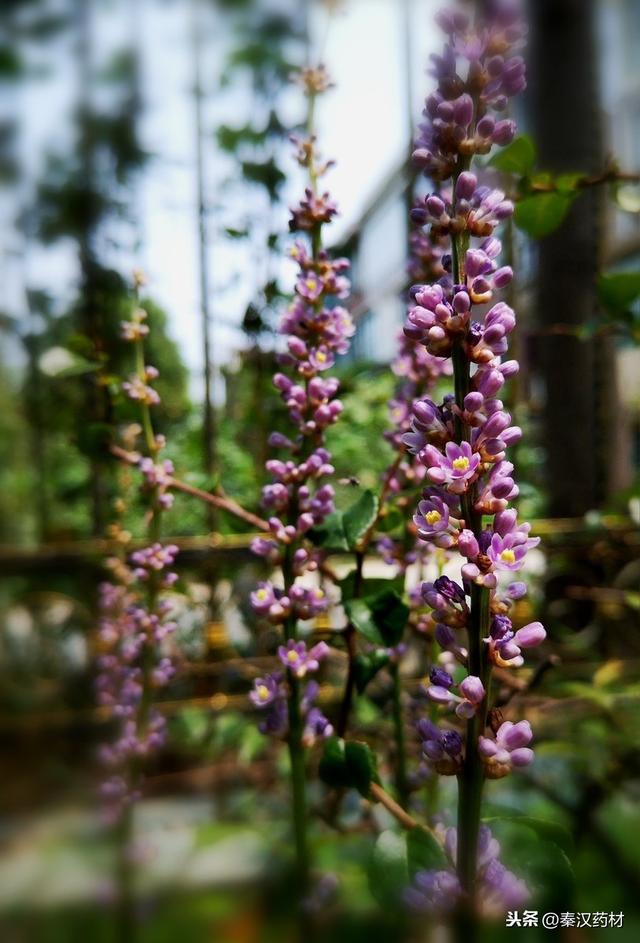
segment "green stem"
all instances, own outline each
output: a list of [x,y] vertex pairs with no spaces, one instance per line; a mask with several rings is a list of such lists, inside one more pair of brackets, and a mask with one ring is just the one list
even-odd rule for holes
[[133,883],[134,870],[132,864],[131,851],[133,832],[133,808],[130,804],[123,811],[116,830],[117,879],[119,892],[117,911],[118,939],[120,943],[132,943],[136,935]]
[[465,758],[458,782],[458,856],[457,865],[460,882],[472,903],[474,898],[477,861],[478,838],[481,821],[481,808],[484,780],[484,768],[477,748],[478,738],[483,734],[486,722],[489,676],[489,666],[483,650],[483,639],[488,633],[490,591],[473,583],[471,597],[469,633],[468,673],[482,679],[487,695],[476,713],[467,723]]
[[405,806],[408,798],[408,791],[406,761],[406,746],[401,699],[401,686],[399,666],[395,660],[390,667],[393,683],[392,708],[396,751],[395,782],[398,800],[402,806]]
[[302,741],[302,719],[300,707],[300,687],[298,679],[290,671],[289,676],[290,693],[288,703],[289,719],[289,736],[288,741],[291,769],[292,805],[294,836],[296,852],[296,881],[300,901],[306,895],[309,885],[309,853],[307,835],[306,773],[305,764],[305,753]]
[[[347,650],[348,660],[347,676],[336,727],[336,731],[339,737],[344,738],[348,726],[355,688],[355,662],[357,654],[357,633],[353,625],[350,621],[346,627],[344,637]],[[355,555],[356,565],[354,583],[353,598],[360,598],[362,593],[364,553],[358,550]]]
[[[152,458],[157,452],[157,445],[153,428],[149,406],[145,403],[142,403],[140,409],[144,435],[149,454]],[[141,339],[135,343],[135,366],[137,375],[142,382],[146,382],[146,374],[143,343]]]
[[[485,655],[483,639],[489,632],[490,590],[473,583],[471,589],[470,610],[468,630],[468,674],[481,678],[487,694],[477,713],[467,722],[465,757],[458,779],[458,837],[457,868],[460,881],[472,909],[474,904],[479,830],[481,822],[481,810],[484,781],[484,769],[477,747],[479,737],[483,734],[486,724],[488,692],[490,681],[490,666]],[[461,408],[470,387],[470,365],[464,349],[464,340],[456,343],[452,352],[456,404]],[[475,510],[475,488],[471,487],[460,499],[465,524],[478,538],[482,530],[482,515]],[[463,260],[468,241],[459,236],[452,236],[452,259],[454,282],[462,285],[465,279]],[[471,429],[457,416],[456,421],[456,437],[459,442],[471,440]]]

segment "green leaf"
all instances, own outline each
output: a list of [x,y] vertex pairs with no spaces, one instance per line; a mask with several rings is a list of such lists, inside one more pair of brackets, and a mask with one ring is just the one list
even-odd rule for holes
[[171,722],[172,730],[172,734],[179,743],[181,741],[191,746],[195,745],[200,746],[209,730],[209,718],[206,711],[196,708],[192,708],[186,707],[175,715]]
[[352,599],[345,601],[344,606],[345,610],[350,621],[360,634],[369,641],[376,645],[385,646],[385,641],[378,627],[374,621],[372,615],[371,610],[366,600],[362,599]]
[[[394,590],[398,592],[402,592],[404,585],[404,577],[394,577],[392,578],[370,578],[362,580],[360,588],[359,596],[366,599],[373,597],[386,590]],[[354,598],[356,570],[354,569],[347,574],[339,583],[343,601]]]
[[84,375],[99,370],[101,365],[79,355],[64,347],[57,346],[48,349],[39,358],[39,367],[42,373],[53,378],[66,378]]
[[556,186],[559,193],[568,194],[572,194],[576,191],[578,182],[585,176],[582,172],[575,172],[573,173],[566,173],[558,176],[555,181]]
[[576,327],[576,336],[582,341],[590,340],[597,335],[602,328],[602,319],[591,318]]
[[242,239],[246,238],[249,234],[248,230],[244,229],[238,229],[231,227],[225,227],[224,231],[227,236],[232,239]]
[[374,754],[366,743],[359,741],[347,741],[345,748],[345,756],[347,771],[348,786],[355,788],[365,798],[369,798],[371,782],[377,780],[377,766]]
[[383,648],[370,653],[357,655],[354,661],[354,676],[356,688],[359,694],[362,694],[370,682],[376,675],[389,661],[389,656]]
[[516,225],[529,235],[535,238],[540,238],[550,234],[558,228],[564,219],[576,195],[552,192],[539,194],[523,199],[516,204],[514,218]]
[[391,589],[386,589],[372,597],[346,600],[344,606],[350,620],[356,628],[366,639],[374,644],[392,647],[400,642],[405,629],[409,615],[409,608],[402,600],[398,592]]
[[403,893],[409,882],[409,872],[407,862],[407,848],[405,836],[390,830],[386,830],[379,835],[375,844],[368,872],[369,885],[372,895],[381,906],[396,908],[401,905]]
[[562,829],[555,830],[554,824],[526,817],[494,819],[492,828],[502,847],[502,860],[507,867],[524,880],[534,893],[537,907],[549,911],[570,910],[574,891],[574,877],[570,861],[564,849],[556,841],[546,840],[545,832],[552,831],[566,843]]
[[324,783],[333,788],[339,789],[348,787],[348,779],[345,752],[345,743],[341,738],[334,736],[327,739],[325,743],[322,757],[319,766],[319,776]]
[[24,64],[16,47],[8,44],[0,45],[0,82],[13,81],[20,77],[24,69]]
[[381,514],[376,528],[383,533],[388,533],[398,528],[404,524],[405,518],[399,508],[395,507],[390,507]]
[[447,861],[443,848],[431,832],[418,825],[411,829],[407,835],[407,857],[409,874],[412,879],[417,871],[434,869],[441,870],[447,867]]
[[553,175],[547,171],[539,171],[532,175],[529,183],[534,186],[553,186]]
[[506,147],[491,158],[488,165],[504,172],[515,173],[524,176],[529,176],[534,166],[536,158],[536,151],[532,139],[527,135],[522,135],[517,137]]
[[278,166],[273,158],[261,162],[257,161],[245,161],[241,163],[242,172],[246,179],[262,186],[266,189],[271,202],[275,202],[281,187],[287,178]]
[[323,523],[317,527],[311,529],[308,533],[309,539],[317,546],[321,547],[328,552],[346,552],[350,549],[346,539],[344,529],[343,516],[341,512],[335,511],[327,517]]
[[623,272],[605,273],[598,278],[598,293],[601,303],[611,310],[616,311],[625,310],[640,297],[640,272]]
[[624,600],[626,605],[635,610],[640,611],[640,592],[627,591],[624,595]]
[[104,458],[113,436],[113,427],[107,423],[94,422],[92,423],[83,423],[78,426],[78,430],[76,434],[76,442],[81,452],[85,455],[97,459]]
[[369,796],[371,781],[377,781],[377,766],[374,754],[366,743],[358,741],[350,741],[345,744],[344,740],[335,736],[328,739],[325,743],[323,754],[319,766],[319,773],[321,780],[331,787],[336,789],[355,788],[365,799]]
[[344,530],[349,549],[355,550],[359,542],[376,520],[379,502],[373,491],[366,489],[359,497],[343,514]]
[[513,822],[531,829],[541,839],[551,841],[568,854],[572,853],[574,844],[570,831],[560,823],[516,813],[510,813],[482,819],[489,826],[499,822]]
[[400,642],[408,621],[410,611],[397,592],[392,590],[386,590],[369,600],[373,620],[387,646],[395,646]]

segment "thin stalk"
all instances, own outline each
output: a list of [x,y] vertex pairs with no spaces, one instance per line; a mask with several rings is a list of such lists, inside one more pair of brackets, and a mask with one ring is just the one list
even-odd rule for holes
[[390,668],[393,685],[392,702],[392,712],[396,750],[395,779],[396,790],[400,804],[406,804],[408,797],[407,770],[406,765],[406,742],[404,729],[401,699],[401,684],[399,666],[395,660]]
[[[347,648],[348,662],[347,676],[336,729],[338,736],[344,737],[346,733],[353,701],[353,697],[355,689],[355,661],[357,653],[357,636],[355,628],[350,621],[345,630],[345,643]],[[364,552],[358,550],[355,555],[356,565],[353,597],[358,598],[362,595],[363,577]]]
[[[289,692],[288,701],[288,718],[289,722],[288,745],[291,771],[292,817],[296,855],[296,881],[299,905],[303,902],[309,888],[310,868],[310,857],[307,833],[308,815],[307,809],[305,749],[302,739],[303,733],[300,682],[292,672],[288,671]],[[295,581],[293,561],[294,547],[289,543],[285,549],[282,564],[283,587],[286,594]],[[315,94],[310,93],[307,116],[307,129],[310,140],[314,135]],[[321,249],[321,227],[317,225],[311,234],[312,255],[317,258]],[[297,620],[290,616],[284,623],[285,638],[297,639]],[[313,191],[317,189],[317,174],[312,150],[308,167],[310,183]],[[289,523],[295,524],[299,509],[296,500],[289,507]],[[299,912],[301,933],[305,930],[307,919],[301,906]],[[302,444],[300,458],[304,457],[309,443],[308,437]]]
[[[262,532],[269,533],[269,528],[267,522],[251,512],[246,510],[239,505],[233,499],[223,495],[212,494],[188,484],[172,476],[167,476],[167,485],[170,490],[182,492],[210,504],[255,527]],[[138,465],[139,456],[116,445],[111,445],[109,450],[112,455],[128,465]]]
[[[136,938],[136,926],[133,885],[134,869],[131,858],[131,850],[133,834],[133,807],[129,803],[123,810],[117,826],[116,837],[118,850],[117,875],[119,890],[118,922],[119,938],[124,943],[129,943]],[[145,638],[141,654],[142,664],[141,696],[137,711],[137,722],[139,730],[146,731],[151,709],[152,699],[153,641],[149,634]],[[155,435],[149,406],[143,402],[139,406],[147,454],[153,459],[158,455],[158,445]],[[150,544],[160,540],[162,507],[155,496],[152,501],[147,527],[147,534]],[[146,382],[146,372],[143,340],[139,338],[134,345],[135,371],[141,382]],[[160,586],[156,575],[152,574],[149,579],[146,596],[147,611],[152,614],[155,610]],[[137,789],[142,773],[140,758],[131,762],[129,770],[133,786]]]
[[465,759],[458,781],[458,875],[462,886],[473,901],[477,864],[478,837],[481,817],[481,807],[484,782],[484,769],[477,748],[478,737],[483,734],[486,722],[489,669],[482,647],[482,638],[488,633],[489,591],[474,584],[472,588],[470,614],[468,672],[482,679],[487,696],[475,715],[469,720],[467,726]]
[[[213,395],[215,368],[211,341],[212,317],[210,306],[210,290],[208,212],[206,195],[205,136],[203,106],[205,93],[202,76],[203,64],[203,50],[202,46],[203,30],[201,0],[191,0],[191,44],[194,86],[193,90],[194,102],[197,202],[197,224],[201,329],[203,348],[203,378],[204,382],[202,443],[203,447],[204,470],[208,478],[212,479],[216,471],[216,419]],[[215,526],[214,505],[209,505],[207,514],[208,526],[212,531]]]
[[302,900],[308,891],[310,862],[307,832],[306,770],[304,747],[302,743],[302,718],[300,706],[300,687],[298,679],[290,671],[289,676],[290,693],[288,702],[289,728],[288,744],[291,768],[292,810],[293,825],[296,854],[296,883],[300,900]]
[[[478,739],[484,732],[487,712],[487,696],[477,712],[467,723],[465,757],[458,779],[458,838],[457,869],[461,885],[468,897],[469,903],[473,907],[477,866],[477,854],[484,780],[484,770],[477,747]],[[488,694],[490,669],[484,653],[483,639],[488,634],[490,590],[472,583],[468,632],[468,673],[481,679]],[[462,341],[455,345],[452,354],[456,405],[461,408],[470,387],[470,367]],[[482,516],[475,511],[475,490],[472,486],[462,497],[461,504],[466,526],[478,537],[482,530]],[[462,285],[464,278],[463,259],[467,246],[459,236],[453,235],[451,240],[454,283]],[[456,422],[456,437],[459,442],[470,440],[471,429],[457,417]]]
[[136,936],[136,926],[133,887],[133,870],[131,854],[131,849],[133,833],[133,807],[129,804],[124,808],[116,830],[117,877],[119,893],[117,916],[118,936],[119,943],[132,943]]

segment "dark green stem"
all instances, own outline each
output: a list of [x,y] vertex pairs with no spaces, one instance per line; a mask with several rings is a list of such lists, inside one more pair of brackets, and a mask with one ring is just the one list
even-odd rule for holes
[[458,854],[457,865],[460,882],[472,902],[474,898],[477,860],[478,838],[481,820],[481,808],[484,780],[484,769],[477,748],[478,738],[483,734],[486,722],[489,676],[489,667],[483,648],[483,639],[488,633],[490,591],[473,583],[471,595],[470,620],[468,632],[469,640],[468,672],[482,680],[487,696],[475,715],[467,723],[465,759],[458,781]]
[[393,683],[392,706],[394,730],[396,749],[395,780],[398,802],[405,807],[408,797],[408,791],[406,761],[406,746],[401,699],[401,682],[398,662],[394,661],[390,667]]
[[[348,660],[347,676],[336,728],[336,732],[340,738],[346,735],[355,687],[355,661],[357,654],[357,637],[355,628],[350,621],[346,627],[344,637],[347,650]],[[362,594],[364,554],[360,550],[355,553],[356,564],[353,597],[358,599]]]
[[[474,905],[478,842],[484,781],[484,770],[477,746],[486,724],[488,692],[490,681],[490,667],[485,655],[483,639],[489,634],[490,590],[473,583],[471,587],[470,611],[468,629],[468,674],[481,678],[487,694],[477,713],[467,722],[464,762],[458,778],[458,835],[457,868],[461,885],[466,893],[471,912]],[[461,410],[470,386],[470,364],[464,348],[464,340],[460,340],[453,348],[452,355],[456,404]],[[474,507],[476,498],[475,487],[471,487],[461,498],[461,507],[466,526],[479,538],[482,529],[482,516]],[[454,283],[463,285],[465,276],[463,260],[468,241],[455,234],[452,238],[452,260]],[[459,442],[471,440],[471,429],[460,418],[456,416],[456,438]]]
[[289,720],[289,736],[288,741],[291,769],[292,805],[294,836],[296,852],[296,881],[300,902],[305,897],[309,886],[309,855],[307,835],[306,773],[304,747],[302,743],[302,719],[300,705],[300,682],[290,671],[289,676],[290,693],[288,702]]
[[131,858],[133,831],[133,807],[129,804],[123,810],[115,832],[117,861],[116,865],[118,889],[117,918],[118,943],[132,943],[136,935],[136,928],[133,885],[134,871]]

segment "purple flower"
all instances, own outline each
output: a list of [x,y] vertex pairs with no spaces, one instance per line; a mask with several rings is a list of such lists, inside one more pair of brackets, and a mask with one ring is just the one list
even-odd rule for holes
[[523,767],[529,765],[534,760],[534,752],[528,746],[533,736],[529,721],[524,720],[514,724],[509,721],[504,722],[497,731],[494,740],[481,736],[478,742],[478,749],[485,765],[486,775],[490,778],[500,778],[508,774],[513,767]]
[[258,588],[250,594],[251,604],[255,612],[259,615],[264,615],[268,613],[270,608],[276,600],[276,596],[273,586],[268,582],[263,582],[258,584]]
[[432,666],[429,676],[432,684],[449,690],[453,684],[453,679],[451,675],[443,669],[437,666]]
[[405,902],[411,910],[421,913],[427,912],[448,913],[457,906],[461,892],[460,882],[455,873],[448,870],[417,871],[414,880],[414,884],[405,891]]
[[450,515],[450,507],[447,501],[436,494],[431,494],[419,502],[417,511],[413,519],[418,531],[418,536],[423,540],[432,540],[436,545],[446,549],[453,544],[453,535],[456,529]]
[[305,641],[297,642],[291,638],[286,645],[278,647],[278,656],[282,664],[297,678],[302,678],[309,672],[318,671],[320,661],[329,654],[329,648],[326,643],[320,642],[308,650]]
[[500,667],[519,667],[525,662],[520,650],[538,646],[546,637],[545,629],[540,622],[532,622],[513,633],[511,621],[506,616],[496,616],[493,620],[489,637],[485,639],[489,649],[489,659]]
[[446,484],[451,492],[455,494],[460,494],[465,492],[477,473],[480,460],[480,456],[473,453],[468,441],[457,444],[453,442],[447,442],[444,455],[432,446],[426,446],[421,456],[427,468],[427,475],[435,484]]
[[[526,903],[531,895],[525,883],[505,867],[499,859],[500,846],[486,825],[481,825],[478,838],[477,869],[477,895],[481,913],[489,918],[504,914],[507,910],[519,907]],[[462,889],[454,870],[457,854],[457,833],[455,827],[443,830],[441,826],[435,830],[451,866],[445,869],[416,872],[412,886],[405,891],[405,902],[410,909],[418,912],[441,914],[449,912],[458,905],[462,896]]]
[[255,680],[253,690],[249,693],[249,698],[254,705],[259,708],[265,708],[271,705],[281,693],[280,684],[280,676],[276,674],[272,674]]
[[444,774],[453,775],[458,771],[460,765],[463,745],[462,737],[457,730],[440,730],[430,719],[422,718],[417,725],[417,731],[422,743],[423,754],[426,759],[435,764],[437,771]]
[[334,728],[319,708],[315,707],[310,710],[306,716],[302,739],[305,746],[310,747],[319,739],[327,738],[333,735]]
[[519,529],[503,536],[494,532],[486,554],[496,570],[503,570],[516,571],[522,567],[528,550],[538,545],[540,538],[528,538],[529,525],[525,524]]
[[[451,685],[444,686],[435,682],[426,689],[426,693],[430,700],[438,704],[454,707],[457,716],[467,719],[475,715],[486,696],[485,689],[479,677],[469,676],[458,685],[459,695],[454,694],[450,689]],[[436,677],[439,677],[439,670],[437,669]]]

